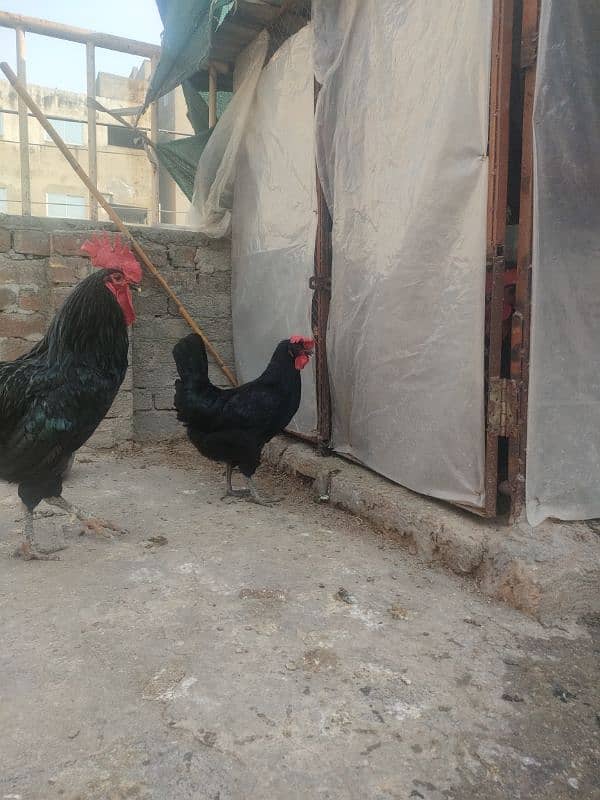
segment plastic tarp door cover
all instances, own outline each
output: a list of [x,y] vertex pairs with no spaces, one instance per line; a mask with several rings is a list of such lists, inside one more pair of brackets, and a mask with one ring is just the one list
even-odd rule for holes
[[542,0],[534,113],[535,161],[535,204],[532,277],[532,316],[526,489],[528,521],[534,525],[549,517],[570,520],[600,517],[600,50],[600,3],[596,0]]
[[[311,293],[307,282],[313,273],[316,230],[316,190],[314,144],[314,83],[312,26],[307,26],[283,44],[262,72],[237,163],[233,218],[232,247],[233,286],[232,292],[234,342],[238,375],[244,382],[254,378],[264,370],[278,342],[294,334],[311,336]],[[316,428],[316,400],[313,361],[302,371],[302,403],[290,428],[303,433],[313,433]]]
[[478,507],[484,504],[484,311],[486,244],[487,157],[492,15],[491,0],[313,0],[317,78],[323,85],[317,108],[317,159],[319,172],[333,217],[333,291],[328,334],[328,350],[333,398],[334,448],[353,457],[398,483],[425,494]]

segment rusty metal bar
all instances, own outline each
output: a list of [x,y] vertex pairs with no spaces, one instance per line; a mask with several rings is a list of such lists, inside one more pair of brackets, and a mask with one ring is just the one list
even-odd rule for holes
[[524,508],[527,447],[527,426],[531,304],[531,280],[533,225],[533,179],[534,156],[533,115],[535,91],[540,5],[540,0],[524,0],[523,9],[521,55],[521,67],[525,74],[524,85],[522,154],[516,296],[511,333],[511,377],[519,386],[519,409],[517,433],[509,442],[509,482],[511,497],[511,521],[519,520]]
[[[138,132],[149,132],[149,128],[143,126],[139,127],[135,127],[130,123],[125,121],[124,113],[124,109],[108,109],[104,107],[100,107],[97,102],[92,101],[92,105],[99,111],[110,115],[119,120],[121,124],[126,125]],[[78,122],[87,122],[79,117],[67,116],[53,113],[48,118],[55,121]],[[158,132],[185,138],[190,134],[160,127]],[[8,115],[18,116],[18,111],[0,106],[0,113]],[[101,120],[96,120],[96,127],[108,127],[113,123],[108,123]],[[28,112],[28,118],[35,118],[31,112]]]
[[0,26],[48,36],[82,44],[90,43],[97,47],[126,53],[146,58],[159,58],[161,50],[160,46],[122,37],[74,27],[50,21],[7,12],[0,10]]
[[[21,207],[22,215],[31,216],[31,185],[29,151],[29,140],[27,106],[25,102],[19,96],[18,103],[19,136],[20,150]],[[26,69],[26,50],[25,33],[23,28],[16,28],[16,37],[17,73],[22,85],[27,86]]]
[[510,106],[512,52],[512,35],[514,16],[514,0],[495,0],[493,11],[492,50],[490,98],[488,199],[487,212],[487,269],[491,282],[491,295],[488,300],[489,335],[486,376],[486,446],[485,469],[485,511],[488,516],[495,516],[497,509],[499,437],[497,427],[491,423],[491,388],[496,380],[500,378],[502,343],[502,317],[504,293],[504,250],[506,230],[508,179]]
[[[152,168],[151,189],[150,212],[150,225],[160,225],[160,186],[159,163],[154,152],[148,149],[147,154]],[[159,114],[158,101],[154,101],[150,107],[150,138],[153,143],[158,143],[159,121]],[[156,68],[158,59],[152,59],[152,71],[154,72]]]
[[[332,432],[332,411],[326,341],[331,295],[332,265],[332,219],[324,195],[318,173],[315,169],[317,196],[317,230],[315,246],[314,271],[311,287],[314,291],[313,298],[312,318],[313,334],[316,344],[315,359],[318,431],[319,442],[325,447],[329,446]],[[315,106],[321,86],[315,80]]]
[[[86,46],[87,99],[87,121],[88,143],[88,169],[90,180],[97,189],[97,131],[96,124],[97,116],[96,111],[90,101],[95,100],[96,94],[95,46],[88,42]],[[92,221],[98,221],[98,205],[92,193],[89,194],[89,204],[90,208],[89,215]]]
[[182,302],[126,226],[104,197],[92,183],[86,173],[72,154],[62,139],[50,124],[46,117],[6,62],[1,62],[0,67],[15,90],[24,101],[61,152],[83,183],[131,245],[147,269],[154,277],[168,296],[173,300],[180,314],[194,332],[201,337],[206,347],[225,376],[233,386],[237,385],[236,378],[224,362],[212,344],[202,330],[191,316]]
[[209,129],[213,129],[216,125],[217,121],[217,94],[218,88],[217,71],[214,65],[212,63],[209,67],[209,101],[208,105],[209,113]]

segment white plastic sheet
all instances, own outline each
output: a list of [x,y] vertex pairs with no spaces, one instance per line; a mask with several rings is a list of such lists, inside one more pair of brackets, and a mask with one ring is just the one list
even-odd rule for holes
[[484,501],[484,313],[488,118],[492,0],[313,0],[316,77],[324,84],[317,108],[317,160],[326,195],[333,212],[333,291],[328,341],[334,408],[334,446],[393,480],[424,494],[481,507]]
[[[282,45],[265,68],[259,82],[240,153],[235,187],[232,244],[233,287],[232,293],[234,341],[238,374],[243,381],[255,378],[265,368],[277,342],[294,334],[311,335],[311,308],[312,294],[307,283],[314,270],[314,254],[316,231],[316,199],[313,121],[314,87],[312,56],[313,39],[311,26],[307,26]],[[313,362],[302,371],[303,390],[301,407],[290,427],[300,432],[311,433],[316,429],[316,401]]]
[[196,173],[193,197],[188,217],[189,224],[197,230],[213,238],[221,238],[231,235],[231,213],[238,155],[248,118],[252,108],[258,83],[268,50],[269,37],[267,32],[263,30],[242,54],[239,73],[243,76],[235,87],[235,94],[216,126],[200,158]]
[[534,117],[535,149],[535,201],[531,348],[526,493],[528,520],[533,526],[548,517],[570,520],[600,517],[600,72],[600,5],[597,0],[542,0]]

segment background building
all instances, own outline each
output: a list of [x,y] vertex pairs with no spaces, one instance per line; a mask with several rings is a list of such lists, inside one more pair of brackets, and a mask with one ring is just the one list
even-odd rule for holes
[[[97,135],[98,187],[125,222],[143,224],[147,223],[151,203],[152,165],[141,141],[128,129],[120,125],[110,115],[98,114]],[[35,118],[29,116],[29,145],[31,180],[32,215],[39,216],[85,219],[89,217],[89,204],[87,192],[59,151]],[[89,172],[87,137],[87,114],[86,95],[42,86],[28,85],[30,93],[85,170]],[[18,214],[22,212],[19,155],[19,132],[17,110],[17,95],[8,82],[0,80],[0,212]],[[118,109],[141,105],[146,94],[150,72],[150,61],[144,61],[139,69],[133,70],[129,78],[103,72],[97,73],[96,92],[98,101],[107,108]],[[177,138],[194,133],[186,116],[186,105],[180,88],[161,99],[158,105],[160,140]],[[159,177],[160,219],[161,223],[186,225],[189,202],[168,174],[160,167]],[[150,111],[140,120],[140,128],[150,130]],[[99,208],[99,219],[107,219],[105,212]]]

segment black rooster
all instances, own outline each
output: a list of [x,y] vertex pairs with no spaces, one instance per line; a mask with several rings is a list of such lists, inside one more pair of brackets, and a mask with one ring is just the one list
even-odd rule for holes
[[[206,458],[227,464],[227,496],[249,495],[256,502],[263,505],[269,504],[259,493],[251,479],[260,463],[262,448],[270,440],[285,429],[299,408],[301,396],[301,371],[306,365],[314,349],[314,340],[296,335],[279,343],[266,369],[260,377],[253,381],[232,389],[220,389],[209,381],[206,350],[199,336],[192,334],[180,340],[174,348],[173,353],[180,379],[176,381],[175,406],[178,412],[178,419],[186,424],[189,439]],[[248,489],[234,490],[231,483],[232,471],[237,466],[248,483]]]
[[74,454],[92,435],[110,408],[125,376],[128,362],[128,327],[135,319],[129,285],[139,283],[142,277],[141,268],[128,248],[117,241],[114,247],[106,235],[85,243],[82,249],[90,255],[94,265],[102,268],[79,283],[56,315],[45,336],[31,351],[12,362],[0,363],[0,479],[18,484],[18,493],[25,507],[25,541],[16,553],[28,560],[54,558],[36,548],[34,538],[33,511],[43,499],[73,514],[91,530],[116,529],[112,524],[90,519],[62,498],[62,481]]

